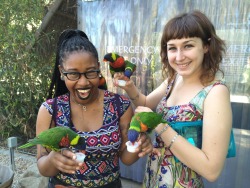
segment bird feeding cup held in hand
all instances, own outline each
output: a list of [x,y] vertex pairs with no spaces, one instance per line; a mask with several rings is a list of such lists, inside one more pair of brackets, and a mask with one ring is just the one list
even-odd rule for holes
[[79,162],[84,162],[84,160],[86,156],[84,153],[78,152],[74,154],[76,155],[76,161]]
[[126,143],[127,149],[129,152],[134,153],[136,149],[138,146],[138,142],[134,142],[134,145],[132,142],[128,141]]
[[126,81],[124,80],[118,80],[118,85],[121,86],[125,86],[126,85]]

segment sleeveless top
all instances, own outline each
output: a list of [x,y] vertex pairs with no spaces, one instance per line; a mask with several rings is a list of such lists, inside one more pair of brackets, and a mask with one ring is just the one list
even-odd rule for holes
[[[154,147],[160,149],[161,157],[159,157],[153,153],[149,155],[147,162],[146,171],[143,183],[143,188],[181,188],[185,187],[194,188],[199,188],[204,187],[203,182],[201,176],[181,162],[174,156],[164,143],[160,137],[156,137]],[[163,97],[157,107],[156,112],[163,115],[163,117],[166,121],[170,122],[169,125],[174,124],[174,122],[192,122],[196,123],[203,119],[203,104],[206,97],[209,92],[214,86],[219,85],[225,85],[222,81],[217,81],[212,84],[204,88],[187,104],[167,107],[167,102],[168,96]],[[189,126],[193,128],[186,128],[184,132],[188,132],[197,137],[197,140],[201,141],[202,131],[202,126]],[[168,94],[172,86],[174,81],[171,82],[167,89],[166,94]],[[200,149],[202,143],[200,142]]]
[[[67,94],[60,96],[55,99],[50,99],[43,103],[43,104],[52,116],[53,112],[53,109],[55,109],[55,116],[54,120],[57,126],[68,126],[86,140],[86,157],[83,164],[82,168],[73,175],[60,172],[55,176],[53,177],[57,182],[61,182],[65,185],[69,185],[79,187],[97,187],[105,185],[118,179],[120,175],[119,168],[119,158],[118,154],[121,143],[121,132],[119,126],[119,118],[123,115],[130,105],[130,100],[122,95],[115,94],[105,90],[104,93],[103,124],[101,128],[95,131],[87,132],[82,132],[76,129],[72,123],[71,118],[70,112],[69,94]],[[53,107],[55,100],[57,105]]]

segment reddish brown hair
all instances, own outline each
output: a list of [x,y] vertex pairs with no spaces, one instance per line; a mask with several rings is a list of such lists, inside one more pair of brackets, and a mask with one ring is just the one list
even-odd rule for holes
[[219,38],[216,34],[215,28],[211,22],[206,15],[199,11],[196,10],[191,12],[181,14],[175,17],[168,21],[164,28],[161,40],[161,50],[160,54],[161,56],[161,60],[163,64],[163,75],[171,78],[175,75],[175,71],[169,64],[167,54],[167,42],[172,39],[179,39],[193,37],[197,37],[201,39],[204,45],[208,45],[208,52],[205,54],[202,66],[202,73],[200,79],[204,85],[214,80],[215,76],[218,71],[221,71],[223,76],[224,74],[222,70],[221,70],[219,66],[222,61],[222,58],[225,51],[225,45],[224,41]]

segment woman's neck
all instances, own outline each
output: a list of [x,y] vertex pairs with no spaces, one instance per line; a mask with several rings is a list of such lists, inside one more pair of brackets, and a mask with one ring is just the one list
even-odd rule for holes
[[87,111],[87,109],[91,106],[93,106],[91,105],[97,103],[95,102],[99,103],[100,99],[99,101],[100,94],[100,90],[98,88],[98,92],[96,98],[94,100],[89,102],[85,104],[78,103],[73,96],[70,96],[70,100],[72,104],[73,103],[81,107],[82,109],[82,111]]

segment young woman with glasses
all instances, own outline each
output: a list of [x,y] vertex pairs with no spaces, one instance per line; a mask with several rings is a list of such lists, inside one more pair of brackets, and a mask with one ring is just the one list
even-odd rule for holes
[[41,146],[37,146],[37,162],[40,173],[44,176],[50,177],[49,183],[49,187],[67,186],[72,187],[89,187],[112,188],[121,188],[119,168],[119,158],[125,165],[130,165],[134,162],[152,151],[152,147],[151,140],[144,135],[141,136],[139,142],[141,146],[135,153],[129,153],[126,148],[125,144],[127,140],[127,132],[133,112],[129,99],[121,95],[115,94],[107,90],[102,90],[98,88],[99,83],[100,69],[97,50],[89,40],[85,33],[79,30],[66,30],[61,35],[59,39],[53,76],[51,82],[48,99],[42,104],[38,113],[36,129],[36,133],[38,134],[47,129],[58,126],[67,126],[77,133],[86,140],[86,145],[85,158],[84,162],[77,162],[75,153],[69,150],[62,150],[62,152],[55,152]]

